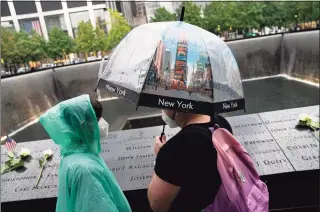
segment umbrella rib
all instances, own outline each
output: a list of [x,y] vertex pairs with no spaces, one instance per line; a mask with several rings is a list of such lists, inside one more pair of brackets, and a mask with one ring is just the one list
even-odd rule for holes
[[[141,90],[139,94],[137,103],[136,108],[137,111],[139,105],[141,93],[143,92],[145,85],[148,74],[151,68],[153,62],[153,58],[156,53],[157,47],[154,52],[154,53],[151,58],[152,58],[148,69],[146,73],[145,77]],[[141,74],[141,69],[140,72]]]
[[213,74],[211,59],[210,55],[206,46],[206,43],[203,38],[202,34],[199,35],[201,35],[201,39],[204,45],[204,47],[208,55],[211,68],[211,76],[212,90],[212,99],[213,103],[215,103],[214,98],[214,93],[213,78]]

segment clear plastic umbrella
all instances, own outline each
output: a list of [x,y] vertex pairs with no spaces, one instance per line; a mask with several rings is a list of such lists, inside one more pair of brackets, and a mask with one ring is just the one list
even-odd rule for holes
[[165,109],[173,109],[186,112],[205,114],[209,115],[245,109],[245,103],[241,78],[238,66],[234,57],[231,51],[225,43],[217,36],[199,27],[183,22],[184,7],[182,9],[180,21],[150,23],[134,28],[119,44],[114,50],[106,66],[103,71],[99,70],[98,82],[97,84],[101,92],[110,92],[117,96],[138,106],[144,106]]

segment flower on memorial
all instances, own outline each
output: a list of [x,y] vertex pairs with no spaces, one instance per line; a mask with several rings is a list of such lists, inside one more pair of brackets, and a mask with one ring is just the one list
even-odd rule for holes
[[299,123],[303,125],[306,125],[311,122],[311,117],[307,114],[300,114],[299,117]]
[[43,153],[45,158],[46,157],[48,160],[53,154],[52,150],[48,149],[49,150],[45,150]]
[[27,157],[30,156],[31,153],[29,149],[25,148],[22,148],[20,152],[20,156],[22,159]]
[[29,149],[23,148],[22,148],[18,157],[17,157],[13,151],[9,151],[8,154],[8,156],[9,160],[5,161],[1,166],[1,174],[3,174],[17,169],[24,166],[24,159],[25,159],[32,154],[31,153]]
[[45,150],[43,153],[43,155],[39,160],[39,164],[41,169],[40,172],[39,176],[36,183],[35,187],[37,187],[39,183],[42,176],[42,174],[46,164],[51,157],[52,157],[53,153],[51,149],[47,149],[49,150]]
[[304,126],[310,127],[311,129],[315,130],[319,129],[319,122],[313,120],[317,120],[316,119],[307,114],[302,114],[300,115],[299,116],[299,125]]

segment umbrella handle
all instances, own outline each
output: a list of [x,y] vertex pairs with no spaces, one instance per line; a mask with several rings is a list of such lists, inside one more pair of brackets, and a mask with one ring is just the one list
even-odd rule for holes
[[162,143],[162,138],[165,134],[163,131],[160,136],[160,140]]
[[164,123],[162,132],[160,136],[160,140],[162,143],[162,137],[166,134],[164,132],[165,128],[165,124]]
[[183,21],[184,20],[184,16],[185,8],[183,5],[180,12],[179,21]]

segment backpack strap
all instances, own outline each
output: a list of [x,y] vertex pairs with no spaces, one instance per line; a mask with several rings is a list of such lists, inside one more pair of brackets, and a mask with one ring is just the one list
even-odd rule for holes
[[[215,146],[217,142],[221,147],[222,149],[226,151],[229,147],[236,148],[242,152],[243,152],[249,155],[247,151],[235,137],[227,130],[223,128],[220,128],[217,132],[212,134],[213,137],[212,137],[215,144]],[[219,139],[215,139],[218,135]]]
[[217,124],[213,125],[215,126],[209,128],[212,134],[216,129],[220,128],[221,127]]

